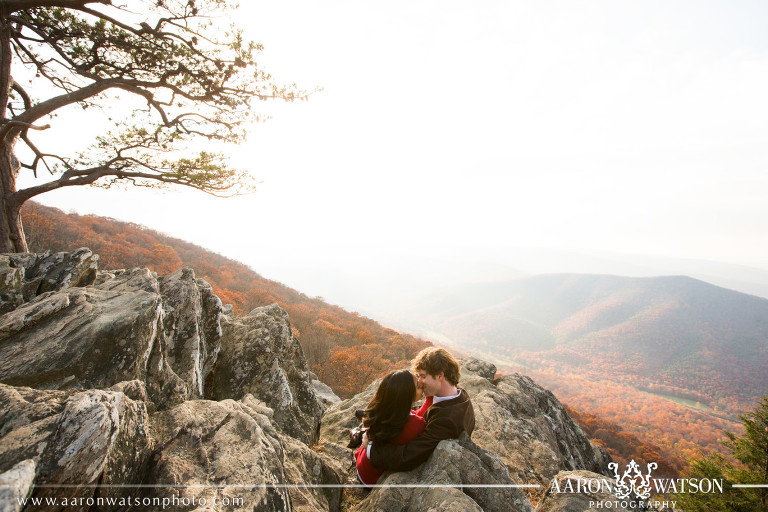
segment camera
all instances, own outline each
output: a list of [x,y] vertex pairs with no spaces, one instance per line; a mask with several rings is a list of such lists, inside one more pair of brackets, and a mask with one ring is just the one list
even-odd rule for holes
[[346,447],[354,449],[358,447],[362,444],[362,438],[367,429],[361,424],[350,431],[349,435],[351,439]]

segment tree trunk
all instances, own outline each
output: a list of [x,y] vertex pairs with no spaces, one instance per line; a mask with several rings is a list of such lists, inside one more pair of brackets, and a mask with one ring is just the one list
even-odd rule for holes
[[27,252],[27,246],[21,222],[20,211],[21,204],[17,204],[14,196],[16,175],[18,171],[15,167],[16,160],[13,156],[12,147],[3,140],[0,144],[0,253],[13,252]]
[[15,252],[27,252],[27,245],[23,230],[20,212],[21,205],[16,196],[16,188],[15,184],[18,173],[18,164],[13,152],[13,145],[6,140],[0,140],[0,253]]
[[[18,134],[16,130],[10,130],[0,141],[0,253],[11,252],[27,252],[27,245],[23,232],[20,214],[21,205],[15,195],[19,166],[14,154],[14,149]],[[0,5],[0,111],[3,125],[7,124],[8,104],[12,82],[11,71],[11,62],[12,58],[10,36],[10,27],[7,20],[4,5]]]

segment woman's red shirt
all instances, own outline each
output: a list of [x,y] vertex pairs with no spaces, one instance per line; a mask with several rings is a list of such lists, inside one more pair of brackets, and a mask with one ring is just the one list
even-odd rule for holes
[[[399,435],[389,442],[398,445],[405,445],[421,433],[426,428],[426,422],[423,417],[427,410],[432,404],[433,396],[427,396],[421,408],[417,411],[411,411],[408,421]],[[354,452],[358,476],[360,480],[364,485],[369,486],[375,485],[385,470],[376,468],[371,465],[368,459],[366,446],[361,446]]]

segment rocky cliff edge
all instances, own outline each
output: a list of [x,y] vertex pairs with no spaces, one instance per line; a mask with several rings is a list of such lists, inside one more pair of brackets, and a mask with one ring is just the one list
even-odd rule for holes
[[[0,255],[0,508],[4,510],[37,510],[31,499],[49,499],[58,504],[48,510],[126,510],[138,504],[142,510],[328,510],[443,510],[534,511],[529,496],[542,496],[552,480],[576,471],[607,474],[608,455],[590,442],[553,395],[519,373],[495,379],[495,366],[472,358],[462,361],[462,385],[472,397],[477,423],[473,437],[442,441],[428,461],[411,472],[386,473],[379,487],[369,492],[357,488],[351,451],[346,448],[347,433],[356,423],[353,412],[369,401],[378,383],[349,400],[341,401],[311,373],[284,310],[275,305],[258,308],[244,317],[234,317],[213,293],[209,285],[188,268],[160,277],[146,269],[98,271],[98,256],[83,248],[73,253]],[[538,510],[579,510],[584,497],[559,496],[540,502]]]

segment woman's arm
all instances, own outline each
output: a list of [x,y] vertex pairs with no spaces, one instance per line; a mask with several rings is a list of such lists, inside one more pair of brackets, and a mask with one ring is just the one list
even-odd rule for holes
[[442,440],[455,437],[455,427],[449,419],[436,418],[435,420],[428,423],[425,430],[409,443],[405,445],[396,445],[389,443],[373,443],[369,449],[369,460],[374,467],[398,471],[407,471],[412,469],[427,460],[437,445]]
[[427,396],[424,401],[421,407],[416,411],[414,413],[418,416],[423,418],[426,413],[427,410],[432,406],[434,397],[432,396]]

